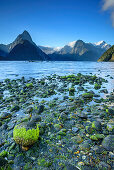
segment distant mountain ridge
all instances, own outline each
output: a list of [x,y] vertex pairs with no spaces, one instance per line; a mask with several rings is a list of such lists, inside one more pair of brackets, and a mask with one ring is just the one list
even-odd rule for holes
[[97,43],[85,43],[85,42],[81,40],[77,40],[77,41],[70,42],[66,45],[63,47],[58,47],[54,48],[44,47],[40,46],[41,49],[50,56],[51,60],[57,60],[57,61],[61,60],[70,61],[68,60],[75,61],[97,61],[100,56],[108,49],[112,46],[108,44],[104,41],[101,41]]
[[58,47],[52,48],[54,47],[37,46],[33,41],[29,33],[25,30],[22,34],[19,34],[15,40],[11,43],[7,45],[1,44],[0,45],[0,60],[43,60],[62,61],[97,61],[102,54],[108,49],[112,46],[104,41],[102,41],[95,43],[85,43],[84,41],[80,40],[74,41],[69,43],[63,47]]

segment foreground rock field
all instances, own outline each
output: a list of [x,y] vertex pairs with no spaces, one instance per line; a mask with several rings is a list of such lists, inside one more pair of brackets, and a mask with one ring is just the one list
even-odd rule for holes
[[38,170],[90,170],[109,170],[113,169],[114,149],[114,117],[113,119],[114,111],[114,89],[110,94],[106,88],[107,80],[104,79],[95,75],[84,75],[80,74],[63,76],[55,75],[45,77],[41,79],[37,79],[31,78],[27,80],[23,77],[20,79],[11,80],[7,79],[0,83],[0,170]]

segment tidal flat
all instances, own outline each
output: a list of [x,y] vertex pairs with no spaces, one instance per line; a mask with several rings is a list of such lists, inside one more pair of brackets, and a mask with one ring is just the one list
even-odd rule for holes
[[[90,75],[84,75],[79,73],[77,74],[73,74],[61,76],[61,75],[54,74],[50,76],[46,76],[39,79],[33,78],[25,79],[25,77],[14,79],[6,79],[0,82],[0,168],[3,169],[26,170],[30,169],[41,170],[73,170],[77,169],[86,170],[95,170],[104,169],[108,170],[113,168],[113,160],[114,156],[113,152],[114,148],[114,121],[113,117],[114,113],[114,89],[109,94],[106,84],[108,83],[106,79],[92,74]],[[38,126],[38,131],[36,131]],[[18,134],[16,130],[18,129]]]

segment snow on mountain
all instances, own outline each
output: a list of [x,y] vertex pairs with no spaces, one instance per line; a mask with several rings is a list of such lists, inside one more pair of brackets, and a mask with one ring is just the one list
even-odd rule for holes
[[93,44],[94,45],[103,49],[104,49],[108,50],[111,46],[112,45],[108,44],[104,41],[100,41]]
[[71,41],[73,42],[69,42],[67,45],[71,47],[72,48],[73,48],[76,42],[77,41]]

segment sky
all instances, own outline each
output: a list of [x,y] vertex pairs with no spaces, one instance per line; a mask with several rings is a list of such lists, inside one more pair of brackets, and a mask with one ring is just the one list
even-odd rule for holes
[[51,46],[55,47],[59,46],[63,46],[69,42],[74,41],[80,39],[86,42],[97,42],[103,40],[112,45],[114,44],[114,0],[0,0],[0,43],[7,44],[12,42],[17,36],[19,34],[26,30],[30,33],[34,42],[38,45]]

